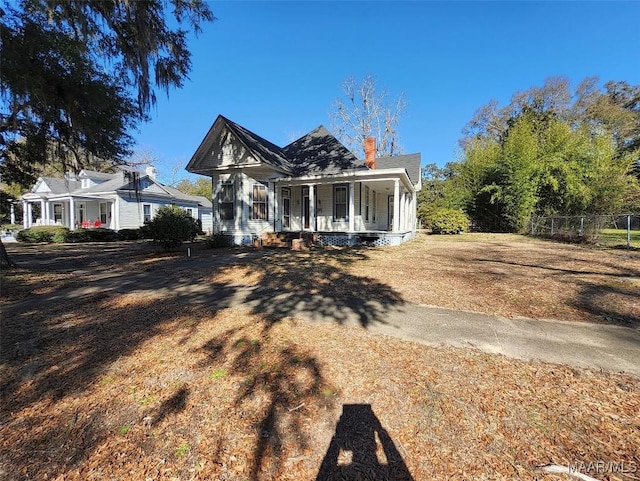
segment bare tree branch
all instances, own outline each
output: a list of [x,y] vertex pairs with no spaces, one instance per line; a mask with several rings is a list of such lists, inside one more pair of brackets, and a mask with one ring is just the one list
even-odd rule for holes
[[398,140],[398,126],[400,119],[406,108],[407,104],[405,97],[401,94],[396,98],[390,100],[387,90],[378,91],[376,87],[376,80],[371,76],[366,76],[360,81],[351,76],[342,83],[343,98],[339,98],[334,102],[333,107],[331,127],[340,141],[355,153],[364,157],[364,140],[368,137],[376,137],[376,155],[381,156],[390,156],[402,153],[402,149]]

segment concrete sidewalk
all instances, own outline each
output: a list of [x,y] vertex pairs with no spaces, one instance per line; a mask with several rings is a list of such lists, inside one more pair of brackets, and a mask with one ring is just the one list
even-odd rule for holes
[[[612,325],[523,318],[511,319],[474,312],[460,311],[422,305],[402,304],[391,309],[387,306],[377,306],[377,310],[383,313],[384,322],[373,320],[367,323],[365,329],[373,333],[383,334],[429,345],[448,345],[465,348],[473,348],[488,352],[526,360],[538,360],[580,367],[627,373],[640,377],[640,329]],[[313,322],[335,322],[332,318],[316,310],[307,309],[300,303],[289,315]],[[340,324],[362,327],[362,321],[355,310]],[[284,293],[281,301],[286,302]],[[312,305],[320,304],[316,300]]]

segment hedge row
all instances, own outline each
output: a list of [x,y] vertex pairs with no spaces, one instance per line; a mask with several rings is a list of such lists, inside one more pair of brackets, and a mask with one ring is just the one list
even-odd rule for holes
[[71,243],[94,242],[109,242],[121,240],[136,240],[142,238],[142,236],[139,229],[125,229],[118,231],[103,228],[91,229],[83,229],[71,231],[68,228],[59,226],[36,226],[18,232],[15,236],[16,240],[27,243]]

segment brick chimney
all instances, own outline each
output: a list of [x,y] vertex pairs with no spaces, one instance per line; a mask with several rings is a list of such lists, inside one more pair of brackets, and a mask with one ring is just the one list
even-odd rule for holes
[[365,163],[368,168],[372,170],[376,170],[376,146],[375,137],[366,137],[365,140]]

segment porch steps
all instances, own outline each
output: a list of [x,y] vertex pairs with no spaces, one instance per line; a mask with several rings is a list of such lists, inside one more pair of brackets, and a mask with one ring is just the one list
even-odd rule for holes
[[296,239],[302,239],[307,247],[313,245],[313,234],[309,233],[291,232],[266,232],[261,235],[262,247],[285,248],[292,248],[293,240]]

